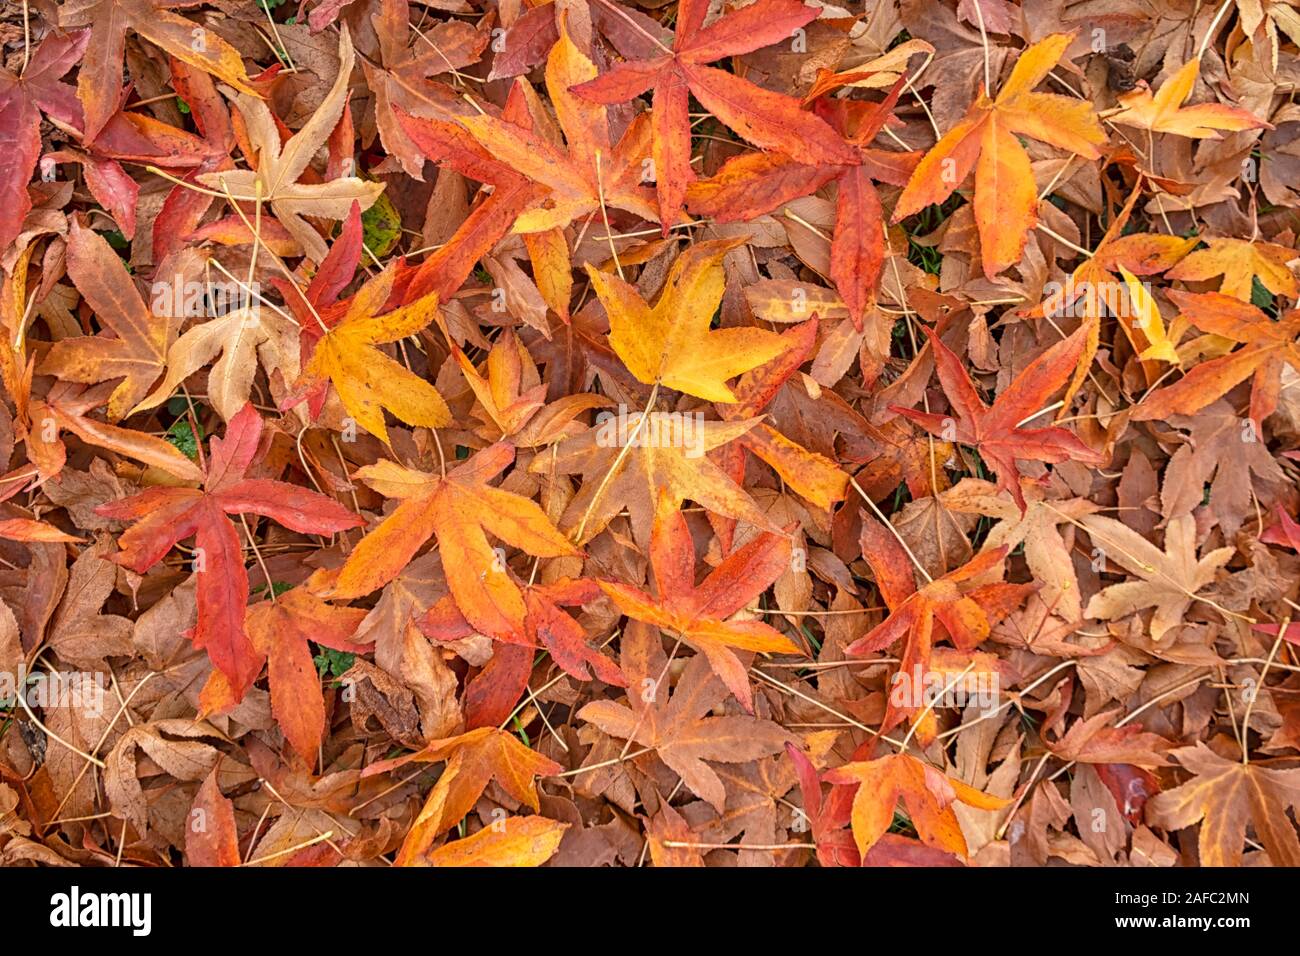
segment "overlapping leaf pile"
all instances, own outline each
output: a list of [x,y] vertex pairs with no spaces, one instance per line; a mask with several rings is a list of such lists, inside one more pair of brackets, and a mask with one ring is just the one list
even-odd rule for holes
[[5,7],[0,85],[0,378],[0,862],[10,865],[1218,865],[1299,865],[1300,757],[1300,312],[1297,306],[1300,19],[1288,4],[1095,5],[1004,0],[867,0],[865,9],[787,0],[307,0],[37,0]]

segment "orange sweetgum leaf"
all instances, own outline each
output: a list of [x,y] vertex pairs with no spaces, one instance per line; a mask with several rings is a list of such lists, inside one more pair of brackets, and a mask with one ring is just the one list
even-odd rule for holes
[[1055,463],[1070,460],[1103,465],[1105,457],[1089,448],[1071,432],[1059,426],[1024,428],[1021,424],[1042,410],[1051,396],[1063,388],[1075,368],[1089,333],[1087,326],[1052,346],[1026,366],[989,407],[976,391],[959,358],[932,332],[927,329],[941,384],[953,408],[949,416],[892,406],[893,410],[910,418],[938,438],[975,447],[998,477],[998,487],[1008,491],[1024,513],[1026,506],[1016,460],[1027,459]]
[[572,92],[592,102],[610,105],[628,101],[653,88],[651,108],[654,164],[659,213],[666,237],[668,228],[679,216],[689,183],[695,178],[691,166],[691,122],[687,111],[691,94],[723,123],[760,148],[803,157],[814,163],[853,163],[854,154],[822,119],[801,109],[798,100],[758,87],[737,75],[705,65],[723,57],[736,56],[778,43],[788,42],[791,36],[818,16],[818,10],[795,0],[763,0],[726,13],[705,27],[708,0],[687,0],[679,5],[672,49],[660,45],[660,57],[620,62],[604,74],[577,85]]
[[1184,318],[1201,330],[1243,346],[1223,355],[1197,364],[1176,382],[1152,392],[1133,411],[1134,421],[1164,419],[1176,414],[1193,414],[1202,410],[1249,377],[1252,381],[1250,416],[1259,434],[1264,420],[1277,409],[1284,366],[1300,369],[1300,310],[1287,311],[1279,321],[1274,321],[1256,307],[1220,292],[1195,294],[1173,290],[1169,294]]
[[541,187],[539,202],[516,218],[512,230],[523,234],[547,232],[610,206],[656,222],[659,215],[643,182],[642,159],[649,153],[649,117],[644,115],[634,120],[617,144],[611,142],[605,108],[575,96],[570,88],[596,77],[596,66],[578,49],[562,23],[559,39],[547,59],[545,83],[567,144],[561,146],[543,131],[486,113],[462,116],[456,119],[483,148],[529,182]]
[[727,252],[740,246],[741,240],[717,240],[696,243],[675,260],[659,300],[651,308],[629,282],[587,266],[588,275],[610,318],[610,345],[637,379],[645,384],[657,383],[709,401],[731,403],[737,400],[725,381],[773,359],[786,348],[779,335],[765,329],[747,328],[710,329],[710,321],[724,293],[726,283],[722,261]]
[[[1037,586],[1033,584],[1012,584],[1001,582],[1007,546],[984,550],[962,566],[917,589],[910,559],[897,539],[876,520],[863,515],[860,543],[862,554],[871,567],[879,590],[890,611],[888,618],[844,649],[848,656],[863,656],[887,649],[901,639],[906,642],[891,686],[881,732],[885,732],[925,708],[921,692],[932,674],[954,670],[954,678],[966,668],[990,671],[997,669],[993,661],[972,652],[991,634],[992,626],[1020,605]],[[934,737],[933,713],[928,713],[926,723],[917,726],[918,737],[924,744]],[[939,653],[934,644],[947,636],[960,656]]]
[[488,543],[487,533],[540,558],[579,554],[534,501],[486,484],[514,462],[515,449],[503,441],[482,451],[441,477],[384,460],[360,469],[357,477],[384,496],[401,500],[397,508],[355,547],[338,573],[324,576],[316,590],[327,596],[350,598],[363,596],[395,579],[430,537],[436,536],[449,589],[461,613],[477,632],[507,640],[523,630],[526,609],[523,596],[504,561]]
[[1138,767],[1151,768],[1165,766],[1170,763],[1164,753],[1175,745],[1158,734],[1146,731],[1137,723],[1111,726],[1119,711],[1111,710],[1075,722],[1057,742],[1044,742],[1052,752],[1066,760],[1096,764],[1127,764]]
[[660,499],[666,496],[668,509],[678,509],[685,500],[694,501],[710,511],[770,531],[778,530],[749,494],[709,457],[759,424],[757,419],[721,422],[690,418],[688,433],[679,413],[650,411],[643,425],[641,411],[609,416],[587,432],[553,446],[552,450],[534,458],[529,470],[535,474],[582,475],[582,486],[559,521],[562,527],[581,545],[592,539],[626,509],[637,544],[648,548]]
[[272,713],[290,744],[309,767],[314,767],[325,728],[326,714],[318,676],[309,640],[341,652],[364,653],[371,648],[349,641],[368,612],[363,609],[336,607],[320,600],[300,586],[270,601],[259,603],[248,610],[246,620],[247,633],[258,653],[267,658]]
[[726,620],[746,607],[790,567],[792,544],[787,535],[764,532],[732,553],[699,584],[695,584],[695,548],[683,514],[666,508],[657,515],[649,553],[657,598],[622,582],[600,580],[600,586],[622,613],[663,629],[699,651],[747,712],[753,713],[752,693],[745,668],[734,651],[800,654],[800,648],[787,637],[762,621],[730,621]]
[[[1099,346],[1101,320],[1108,315],[1128,316],[1130,309],[1120,297],[1121,279],[1116,273],[1125,271],[1135,277],[1151,276],[1173,267],[1197,245],[1198,239],[1151,233],[1125,233],[1134,207],[1142,192],[1139,184],[1130,194],[1124,205],[1110,224],[1092,256],[1085,258],[1067,281],[1035,307],[1024,312],[1024,316],[1036,318],[1072,315],[1083,319],[1088,329],[1087,339],[1064,397],[1067,406],[1086,378]],[[1120,327],[1140,354],[1151,344],[1131,321],[1120,321]],[[1147,381],[1155,382],[1154,372]]]
[[229,516],[252,514],[266,517],[299,533],[331,534],[361,525],[363,520],[322,494],[277,480],[246,477],[259,451],[263,421],[250,403],[228,423],[225,438],[213,438],[203,488],[155,486],[135,495],[97,507],[97,515],[132,524],[117,540],[121,551],[112,557],[116,563],[142,574],[161,560],[177,542],[194,536],[197,583],[197,623],[192,635],[194,646],[206,650],[213,664],[227,679],[236,702],[260,674],[262,658],[247,635],[245,617],[248,594],[248,581],[241,535]]
[[1148,88],[1139,88],[1118,97],[1123,110],[1111,117],[1113,123],[1146,129],[1156,133],[1168,133],[1196,139],[1220,139],[1222,131],[1232,132],[1273,127],[1248,111],[1216,103],[1208,103],[1185,107],[1181,105],[1191,96],[1200,68],[1200,57],[1189,61],[1164,82],[1154,96]]
[[213,75],[243,93],[254,94],[239,51],[217,33],[173,12],[170,7],[187,7],[193,4],[166,0],[75,0],[60,7],[60,26],[90,27],[86,58],[78,76],[78,97],[85,111],[85,132],[87,139],[93,140],[118,109],[127,30],[131,30],[188,64]]
[[[384,148],[410,176],[419,180],[425,163],[420,147],[405,133],[398,111],[410,112],[424,107],[437,112],[459,108],[452,91],[427,82],[430,77],[460,70],[477,62],[492,36],[485,24],[475,25],[456,20],[430,23],[422,30],[428,41],[412,46],[408,44],[409,26],[406,6],[384,2],[371,20],[379,41],[381,66],[368,59],[362,61],[367,83],[375,97],[375,125]],[[312,10],[312,18],[321,7]]]
[[967,845],[952,806],[956,801],[978,809],[997,810],[1006,805],[1007,800],[989,795],[951,778],[908,754],[895,754],[868,761],[854,762],[827,772],[822,779],[835,784],[857,784],[858,788],[852,804],[852,830],[860,854],[865,857],[893,824],[895,806],[901,800],[919,837],[926,845],[965,858]]
[[832,183],[837,183],[836,220],[831,246],[830,277],[839,291],[856,328],[861,329],[885,258],[885,227],[875,181],[903,186],[920,157],[919,152],[891,152],[869,145],[890,120],[904,81],[898,80],[884,101],[879,104],[839,99],[817,101],[817,112],[841,139],[852,161],[824,162],[802,149],[792,155],[769,153],[746,154],[729,160],[713,178],[692,184],[687,192],[692,212],[722,221],[751,219]]
[[140,295],[121,260],[103,238],[74,219],[68,236],[67,264],[70,277],[109,334],[63,339],[54,344],[41,366],[41,372],[86,385],[117,379],[121,380],[108,399],[107,409],[110,421],[120,420],[144,398],[149,388],[164,369],[172,331],[167,317],[154,314]]
[[730,691],[710,670],[710,665],[703,654],[691,657],[671,694],[656,680],[651,701],[639,700],[645,692],[639,687],[628,699],[631,707],[609,700],[596,700],[585,705],[577,715],[613,737],[653,749],[664,763],[681,778],[685,787],[722,813],[728,796],[723,781],[706,762],[741,763],[779,752],[790,739],[790,734],[774,722],[747,715],[709,716]]
[[1064,55],[1075,34],[1059,33],[1047,37],[1023,51],[995,100],[982,91],[966,116],[944,135],[917,165],[895,207],[892,221],[897,222],[949,197],[971,173],[975,172],[975,218],[979,233],[985,275],[990,279],[1020,259],[1028,233],[1037,225],[1038,196],[1027,153],[1015,137],[1026,136],[1064,148],[1086,159],[1098,159],[1106,137],[1090,103],[1056,94],[1032,92]]
[[485,726],[455,737],[434,741],[417,753],[371,765],[363,771],[363,777],[390,771],[412,762],[424,763],[443,762],[447,764],[407,836],[397,858],[397,865],[410,865],[422,858],[438,835],[454,826],[470,812],[490,782],[495,780],[511,797],[537,811],[540,806],[535,784],[536,777],[559,773],[562,767],[526,746],[509,733]]
[[[418,265],[403,268],[396,285],[404,303],[435,292],[443,302],[450,301],[477,264],[511,230],[519,216],[548,195],[548,186],[532,180],[500,159],[458,123],[413,116],[398,108],[394,112],[406,135],[426,157],[466,177],[493,185],[492,194],[475,206],[444,245]],[[529,94],[524,94],[524,84],[512,87],[500,120],[531,132],[535,124],[529,109]],[[547,254],[558,253],[552,242],[543,242]],[[554,263],[547,263],[544,273],[555,268]],[[563,257],[568,260],[567,245]]]
[[392,266],[367,282],[346,304],[346,313],[319,338],[285,407],[289,407],[313,395],[312,408],[318,415],[326,382],[332,383],[345,409],[358,425],[387,444],[389,439],[384,422],[385,409],[409,424],[437,428],[451,424],[451,413],[440,393],[433,385],[378,349],[378,345],[399,341],[421,331],[436,319],[439,298],[433,293],[380,315],[392,292],[397,270]]
[[557,850],[565,832],[571,825],[539,816],[513,816],[487,826],[468,837],[442,845],[428,854],[429,865],[441,867],[536,867],[548,860]]

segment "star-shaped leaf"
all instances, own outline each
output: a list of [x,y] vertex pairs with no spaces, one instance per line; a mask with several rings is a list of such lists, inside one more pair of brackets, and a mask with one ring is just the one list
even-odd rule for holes
[[379,42],[381,66],[368,60],[363,61],[367,84],[374,96],[374,121],[383,146],[411,177],[420,179],[425,157],[405,131],[397,112],[433,112],[443,119],[451,119],[451,110],[459,107],[458,98],[448,87],[428,82],[429,78],[448,72],[454,73],[478,61],[491,36],[488,30],[454,19],[426,25],[412,44],[407,4],[385,1],[370,18]]
[[[848,475],[826,456],[811,451],[788,438],[763,420],[739,437],[734,444],[726,446],[722,454],[732,462],[731,474],[738,484],[743,483],[745,459],[742,449],[747,450],[768,464],[790,488],[816,506],[829,511],[836,502],[844,499],[848,488]],[[718,409],[725,421],[737,421],[760,415],[795,374],[813,350],[818,330],[818,321],[812,320],[785,331],[781,336],[789,347],[771,361],[743,375],[734,390],[738,401],[733,405],[721,404]]]
[[546,83],[567,146],[560,146],[557,138],[486,113],[457,118],[473,137],[498,160],[545,189],[544,199],[515,219],[515,233],[539,233],[565,226],[606,206],[625,210],[646,220],[658,221],[658,212],[643,182],[642,159],[648,151],[648,116],[634,121],[617,145],[611,142],[605,109],[575,96],[570,88],[596,76],[596,67],[577,47],[563,26],[558,41],[549,54],[545,73]]
[[918,164],[895,207],[893,221],[897,222],[949,197],[974,169],[975,174],[974,203],[985,275],[989,278],[1020,260],[1029,231],[1037,225],[1038,196],[1030,160],[1016,136],[1027,136],[1068,150],[1087,159],[1097,159],[1106,137],[1090,102],[1056,94],[1031,92],[1059,62],[1075,35],[1062,33],[1048,36],[1022,53],[995,100],[983,88],[965,117],[949,130]]
[[392,292],[396,271],[392,266],[367,282],[346,304],[343,316],[319,338],[285,407],[312,396],[312,414],[318,414],[324,398],[323,387],[326,382],[332,383],[346,412],[366,431],[388,444],[384,415],[385,409],[412,426],[441,427],[451,423],[451,413],[436,387],[375,347],[410,337],[432,323],[437,315],[438,298],[435,292],[380,315]]
[[1290,310],[1275,322],[1254,306],[1221,292],[1199,294],[1171,291],[1170,296],[1184,317],[1199,329],[1232,343],[1242,343],[1242,347],[1194,365],[1181,379],[1150,394],[1134,409],[1133,418],[1138,421],[1169,418],[1172,414],[1196,414],[1248,378],[1253,378],[1250,407],[1250,415],[1258,434],[1262,434],[1262,422],[1277,409],[1284,365],[1300,370],[1300,310]]
[[722,812],[727,797],[723,781],[706,762],[741,763],[779,752],[790,739],[790,735],[773,721],[742,715],[709,716],[729,692],[711,671],[704,655],[697,655],[688,662],[672,692],[656,686],[651,702],[634,708],[605,699],[586,704],[576,715],[610,735],[654,750],[662,761],[680,777],[687,788]]
[[752,430],[759,419],[724,422],[702,420],[702,414],[650,411],[642,425],[642,412],[609,414],[588,432],[553,446],[551,450],[534,458],[529,470],[536,474],[582,475],[582,486],[559,521],[578,543],[584,545],[626,509],[635,539],[643,547],[649,546],[653,518],[661,497],[666,497],[666,508],[677,509],[688,499],[713,512],[770,531],[778,530],[745,490],[707,455]]
[[854,163],[854,148],[840,141],[822,119],[800,109],[799,101],[757,86],[732,73],[705,65],[713,61],[784,42],[819,15],[816,8],[795,0],[763,0],[728,12],[705,27],[708,0],[685,0],[678,6],[676,31],[671,50],[657,42],[663,55],[653,59],[624,61],[603,75],[576,86],[574,93],[593,102],[611,105],[635,98],[652,87],[653,154],[661,222],[667,227],[679,214],[688,184],[692,180],[689,99],[692,94],[708,111],[747,140],[764,149],[800,156],[812,163]]
[[396,578],[429,538],[436,535],[449,590],[463,616],[478,632],[506,640],[520,634],[527,611],[523,595],[496,551],[488,544],[487,532],[538,557],[555,557],[579,553],[533,500],[486,484],[514,462],[515,449],[503,441],[484,450],[441,477],[384,460],[359,470],[358,477],[385,497],[399,499],[400,505],[356,546],[341,569],[321,583],[318,590],[335,597],[348,598],[366,595]]
[[424,807],[409,831],[397,858],[397,865],[410,865],[426,853],[435,838],[461,821],[472,809],[489,784],[495,780],[511,797],[537,811],[540,805],[534,778],[560,772],[560,766],[522,743],[512,735],[495,728],[484,727],[453,737],[433,741],[417,753],[371,765],[363,771],[363,777],[391,771],[412,762],[423,763],[446,762],[442,775],[428,797]]
[[1007,489],[1023,512],[1027,508],[1021,487],[1017,460],[1026,459],[1055,463],[1070,460],[1094,464],[1104,464],[1104,459],[1067,430],[1057,426],[1025,428],[1020,424],[1042,410],[1048,399],[1065,385],[1084,347],[1088,333],[1086,326],[1048,349],[1028,364],[989,407],[976,391],[959,358],[927,328],[940,382],[952,406],[952,416],[891,406],[893,410],[913,420],[936,437],[977,448],[982,458],[997,475],[999,488]]
[[710,329],[710,322],[724,294],[726,282],[722,261],[727,252],[739,246],[741,240],[719,240],[696,243],[676,259],[655,306],[648,305],[633,286],[621,279],[588,266],[588,275],[610,318],[610,345],[639,382],[660,384],[709,401],[734,403],[737,399],[725,381],[776,358],[786,347],[777,333],[753,327]]
[[1067,621],[1077,621],[1082,615],[1082,603],[1070,549],[1062,536],[1060,526],[1099,510],[1099,506],[1083,498],[1054,501],[1036,497],[1029,500],[1027,510],[1023,513],[992,484],[978,479],[966,478],[942,496],[943,505],[950,510],[984,515],[998,520],[985,537],[983,550],[1005,547],[1009,551],[1022,546],[1026,562],[1035,580],[1042,585],[1039,596],[1046,607]]
[[254,94],[239,52],[217,33],[175,13],[169,8],[194,6],[191,0],[71,0],[58,8],[61,27],[90,27],[90,37],[78,79],[78,96],[85,110],[85,136],[92,141],[119,107],[127,30],[131,30],[188,64],[213,75],[245,94]]
[[885,257],[885,226],[875,181],[903,187],[920,157],[920,153],[886,151],[869,145],[890,120],[903,84],[901,79],[881,104],[842,99],[818,100],[817,110],[853,154],[855,162],[818,163],[814,155],[802,150],[789,156],[775,153],[749,153],[729,160],[713,178],[692,184],[688,192],[691,211],[721,221],[748,220],[836,182],[836,222],[831,244],[830,274],[857,329],[861,330]]
[[[877,521],[864,515],[860,540],[862,554],[872,569],[879,589],[890,611],[888,618],[844,649],[848,656],[864,656],[888,648],[902,638],[905,642],[895,680],[926,681],[937,669],[932,662],[936,641],[946,636],[961,654],[969,656],[990,634],[993,625],[1019,606],[1036,585],[1002,583],[1002,566],[1008,550],[1005,545],[981,552],[962,566],[917,588],[910,560],[895,536]],[[881,732],[885,732],[922,708],[917,695],[890,694]],[[923,743],[933,737],[933,713],[917,731]],[[993,662],[968,657],[973,669]]]
[[297,362],[297,328],[273,310],[254,302],[221,315],[207,318],[197,323],[172,343],[167,353],[167,373],[158,386],[133,409],[132,413],[155,408],[170,398],[183,382],[211,362],[207,383],[207,399],[227,422],[248,402],[259,364],[270,373],[277,371],[293,375]]
[[254,168],[199,174],[199,182],[242,203],[268,202],[277,219],[314,261],[321,262],[327,254],[326,244],[317,231],[302,217],[307,216],[344,220],[355,202],[364,210],[370,207],[384,188],[382,183],[366,181],[354,176],[343,176],[324,182],[299,182],[313,158],[338,123],[347,102],[349,80],[356,59],[346,27],[340,33],[338,74],[318,108],[301,128],[283,144],[275,118],[262,100],[243,92],[234,96],[256,155]]
[[67,262],[69,276],[108,333],[60,340],[54,344],[41,366],[41,372],[88,385],[120,378],[106,405],[110,421],[118,421],[140,402],[163,370],[172,329],[168,317],[154,314],[137,290],[128,271],[104,238],[73,219],[68,239]]
[[698,650],[748,712],[753,713],[752,693],[745,667],[732,650],[799,654],[801,649],[787,637],[762,621],[732,621],[726,620],[749,605],[790,567],[791,545],[790,537],[765,531],[732,553],[699,584],[695,584],[695,548],[683,513],[662,508],[656,520],[649,554],[657,598],[620,581],[600,581],[600,586],[621,612],[632,618],[655,625]]
[[1092,597],[1084,611],[1087,617],[1114,620],[1147,608],[1156,608],[1149,627],[1151,639],[1157,642],[1171,629],[1182,624],[1188,609],[1197,599],[1198,592],[1213,581],[1218,570],[1228,563],[1236,550],[1231,546],[1218,548],[1198,559],[1196,553],[1196,522],[1193,516],[1184,514],[1171,519],[1166,526],[1164,551],[1160,550],[1132,529],[1116,520],[1102,515],[1086,515],[1081,521],[1107,559],[1140,578],[1108,586]]
[[215,667],[225,676],[237,701],[258,676],[263,660],[246,633],[245,615],[248,598],[248,580],[240,534],[229,515],[258,514],[300,533],[331,534],[361,525],[363,520],[324,495],[282,481],[246,477],[257,456],[264,423],[250,403],[228,423],[225,439],[213,438],[203,488],[155,486],[130,497],[97,507],[97,515],[133,523],[117,540],[121,550],[112,559],[141,575],[160,561],[175,544],[193,535],[197,577],[197,623],[193,633],[194,646],[206,650]]
[[998,810],[1010,801],[987,794],[947,776],[937,769],[907,754],[900,753],[844,765],[825,773],[822,778],[831,784],[858,785],[852,806],[852,830],[860,854],[864,858],[892,825],[897,804],[901,800],[919,837],[926,845],[964,857],[968,854],[967,843],[951,804],[958,802],[981,810]]
[[1224,758],[1200,742],[1173,752],[1175,757],[1194,776],[1181,786],[1156,795],[1146,803],[1146,817],[1149,824],[1171,830],[1188,828],[1200,824],[1198,843],[1201,866],[1241,866],[1248,823],[1274,866],[1300,867],[1300,841],[1286,808],[1300,809],[1300,769],[1276,769]]
[[1232,132],[1272,127],[1248,111],[1216,103],[1205,103],[1187,107],[1181,106],[1191,95],[1200,70],[1200,61],[1199,56],[1189,61],[1164,82],[1154,95],[1146,88],[1139,88],[1119,97],[1122,110],[1110,118],[1114,123],[1192,138],[1220,139],[1222,131]]

